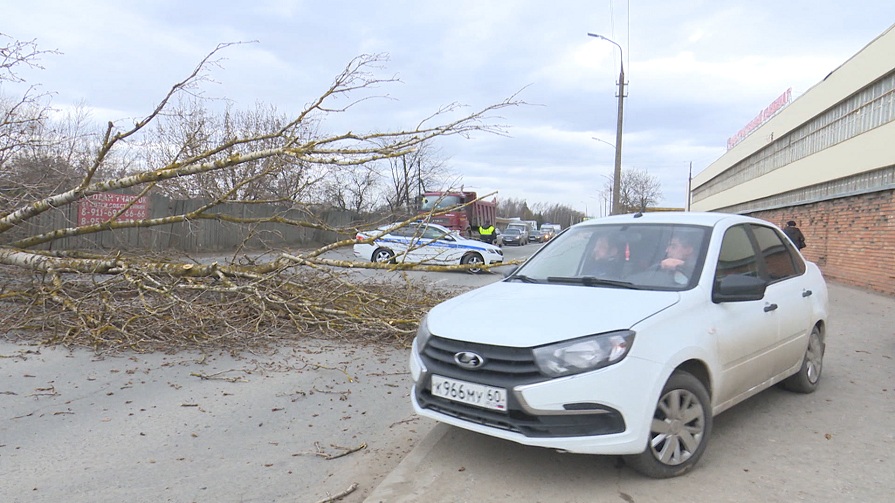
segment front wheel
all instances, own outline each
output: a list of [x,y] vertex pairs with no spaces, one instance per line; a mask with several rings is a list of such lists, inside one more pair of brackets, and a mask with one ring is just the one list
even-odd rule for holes
[[[481,265],[485,263],[482,257],[476,253],[472,253],[464,256],[461,260],[461,264],[472,265]],[[482,271],[481,267],[471,267],[467,272],[474,274],[478,273]]]
[[374,251],[372,258],[372,262],[381,263],[393,263],[394,253],[390,250],[386,248],[379,248]]
[[697,378],[687,372],[675,371],[665,385],[651,421],[649,437],[645,451],[639,454],[624,456],[625,462],[632,468],[644,475],[654,478],[668,478],[684,474],[695,465],[705,450],[712,427],[713,422],[710,399],[705,387]]
[[809,336],[808,344],[800,370],[795,374],[783,381],[783,386],[786,390],[802,393],[811,393],[815,391],[818,385],[822,369],[822,364],[825,348],[819,329],[816,325]]

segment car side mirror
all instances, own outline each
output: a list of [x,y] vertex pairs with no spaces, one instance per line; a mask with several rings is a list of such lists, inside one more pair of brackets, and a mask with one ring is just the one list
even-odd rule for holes
[[712,293],[712,300],[714,303],[731,302],[737,302],[761,300],[764,296],[767,285],[766,281],[760,278],[754,276],[738,274],[734,274],[723,277],[720,281],[716,281]]

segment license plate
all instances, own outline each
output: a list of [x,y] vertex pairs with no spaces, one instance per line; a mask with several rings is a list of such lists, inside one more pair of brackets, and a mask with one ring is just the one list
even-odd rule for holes
[[506,411],[506,389],[442,377],[434,374],[431,379],[431,391],[432,395],[450,400],[488,409]]

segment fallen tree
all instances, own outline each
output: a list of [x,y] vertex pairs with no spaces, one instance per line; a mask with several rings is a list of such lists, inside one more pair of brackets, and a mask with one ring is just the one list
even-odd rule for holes
[[[123,164],[118,151],[132,147],[156,123],[166,119],[175,99],[186,93],[193,96],[214,56],[230,44],[223,44],[209,54],[186,79],[174,85],[150,113],[126,129],[108,122],[91,158],[74,171],[77,177],[70,187],[53,186],[38,197],[34,187],[4,191],[6,212],[0,213],[0,272],[4,276],[0,293],[0,320],[10,334],[39,338],[43,343],[88,346],[98,350],[149,350],[215,346],[240,350],[285,337],[321,336],[408,342],[420,317],[430,306],[451,294],[416,282],[358,281],[348,273],[358,268],[446,270],[465,268],[401,264],[365,264],[324,258],[326,251],[352,245],[356,227],[330,228],[308,208],[306,221],[273,217],[237,220],[214,212],[219,205],[236,202],[287,202],[294,208],[307,205],[301,198],[309,186],[336,170],[363,169],[371,164],[405,155],[440,137],[481,133],[505,134],[492,113],[520,104],[514,97],[467,115],[456,116],[463,109],[456,104],[441,108],[409,130],[317,134],[329,114],[344,112],[369,97],[363,92],[392,80],[373,76],[385,57],[364,55],[352,60],[327,89],[296,115],[284,121],[272,121],[250,133],[231,131],[212,142],[196,140],[200,128],[190,129],[194,116],[182,122],[181,144],[165,145],[166,155],[146,156],[156,162]],[[347,237],[341,241],[299,254],[275,250],[262,250],[263,260],[244,254],[207,263],[187,257],[171,257],[124,249],[92,251],[53,251],[52,242],[73,236],[202,220],[224,218],[248,227],[270,222],[329,230]],[[97,194],[122,191],[140,197],[155,192],[180,193],[198,191],[210,201],[198,209],[162,218],[126,219],[127,206],[102,221],[80,226],[76,223],[28,236],[11,235],[32,219]],[[337,99],[348,99],[347,105],[335,106]]]

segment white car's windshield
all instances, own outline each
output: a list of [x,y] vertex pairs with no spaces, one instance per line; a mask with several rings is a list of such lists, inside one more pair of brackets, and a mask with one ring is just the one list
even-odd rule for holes
[[702,269],[709,233],[709,228],[687,225],[659,224],[640,224],[632,225],[608,224],[575,227],[553,239],[515,273],[529,280],[567,284],[625,286],[641,289],[683,290],[695,286]]

